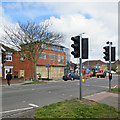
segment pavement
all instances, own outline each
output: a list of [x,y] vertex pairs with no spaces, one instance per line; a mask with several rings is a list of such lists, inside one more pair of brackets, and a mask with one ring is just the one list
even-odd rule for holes
[[[33,82],[34,81],[28,80],[26,81],[15,82],[11,82],[10,85],[12,86],[17,85],[21,85],[23,83]],[[0,87],[3,87],[8,86],[7,81],[3,83],[0,83]],[[46,79],[46,82],[58,82],[60,81],[53,80],[47,81]]]
[[120,110],[120,104],[119,100],[120,94],[108,92],[104,91],[104,92],[97,93],[89,96],[84,97],[84,98],[95,101],[99,103],[106,104],[110,106],[112,106]]
[[[120,110],[120,104],[119,100],[120,94],[110,92],[104,91],[105,92],[95,93],[95,94],[83,97],[83,98],[95,101],[99,103],[106,104],[110,106],[112,106],[119,110]],[[34,114],[36,111],[36,107],[35,109],[24,111],[20,113],[15,114],[10,116],[7,117],[9,118],[31,118],[36,119],[34,118]],[[20,83],[12,83],[12,85],[18,85],[22,83]],[[4,84],[1,86],[5,86],[8,84]],[[1,119],[4,120],[4,119],[5,118]]]

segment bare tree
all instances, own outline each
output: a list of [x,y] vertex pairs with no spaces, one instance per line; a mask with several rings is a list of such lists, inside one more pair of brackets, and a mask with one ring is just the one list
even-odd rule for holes
[[21,54],[25,53],[25,57],[27,58],[34,63],[34,80],[36,80],[36,64],[42,52],[45,48],[43,46],[44,44],[48,44],[59,43],[62,39],[63,41],[63,35],[59,33],[52,32],[50,29],[52,25],[51,23],[50,25],[50,21],[46,21],[44,22],[43,22],[39,25],[32,22],[28,22],[24,24],[20,23],[18,23],[15,27],[5,26],[4,29],[5,35],[4,35],[2,40],[0,40],[2,44],[7,44],[12,48],[13,48]]

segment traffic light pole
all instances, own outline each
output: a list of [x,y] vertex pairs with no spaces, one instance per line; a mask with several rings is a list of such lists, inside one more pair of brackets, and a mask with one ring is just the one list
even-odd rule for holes
[[[109,42],[109,73],[111,73],[111,48],[112,42]],[[111,91],[111,79],[109,79],[109,91]]]
[[80,72],[80,100],[82,100],[82,34],[80,34],[80,58],[79,59],[80,63],[80,67],[79,72],[80,70],[79,74]]
[[0,46],[0,80],[1,82],[2,74],[2,55],[1,44]]

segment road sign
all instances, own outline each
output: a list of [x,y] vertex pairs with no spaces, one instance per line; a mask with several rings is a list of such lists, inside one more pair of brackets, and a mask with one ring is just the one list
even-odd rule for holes
[[50,64],[47,64],[44,66],[49,67],[50,67]]

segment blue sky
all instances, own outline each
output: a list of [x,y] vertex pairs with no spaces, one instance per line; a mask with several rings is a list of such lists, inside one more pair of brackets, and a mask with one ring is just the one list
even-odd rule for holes
[[[52,16],[56,16],[54,17],[59,18],[59,15],[55,13],[53,9],[51,7],[51,9],[46,6],[42,3],[38,5],[33,5],[37,3],[32,2],[34,3],[23,2],[25,3],[20,2],[22,3],[8,2],[4,2],[3,1],[2,6],[4,9],[4,13],[9,17],[10,17],[12,23],[15,23],[19,21],[22,22],[29,21],[33,21],[38,23],[45,20],[50,18]],[[13,5],[18,4],[15,6]]]
[[[53,24],[55,31],[64,33],[66,36],[65,40],[62,43],[65,47],[70,48],[71,52],[72,50],[71,46],[72,42],[70,38],[84,32],[86,33],[86,35],[82,37],[88,37],[89,39],[89,59],[102,59],[103,61],[103,48],[108,40],[113,42],[113,45],[117,47],[116,51],[118,51],[118,3],[116,2],[2,2],[2,6],[0,6],[0,11],[2,11],[2,20],[4,20],[6,25],[7,24],[11,24],[15,25],[18,21],[22,22],[31,21],[38,23],[42,22],[45,20],[49,19]],[[75,59],[71,55],[72,60]],[[0,15],[0,19],[1,21],[1,17]],[[2,33],[1,31],[0,36]]]
[[[18,21],[22,22],[29,21],[34,21],[38,23],[45,20],[51,18],[49,17],[54,16],[56,18],[60,18],[60,14],[61,15],[63,14],[58,13],[51,7],[46,6],[44,3],[39,3],[39,1],[37,5],[36,6],[36,2],[28,3],[30,2],[16,2],[18,3],[14,2],[4,2],[3,1],[2,6],[4,9],[4,13],[10,18],[12,23],[17,23]],[[84,14],[83,14],[85,18],[90,19],[93,17],[90,14],[86,13]],[[82,14],[79,10],[77,13],[78,14]],[[67,4],[66,2],[66,6],[67,8]]]

